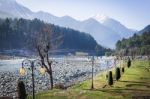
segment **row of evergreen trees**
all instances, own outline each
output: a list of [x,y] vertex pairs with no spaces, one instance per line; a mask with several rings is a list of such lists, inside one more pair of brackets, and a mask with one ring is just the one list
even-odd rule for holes
[[[125,69],[126,68],[122,67],[122,70],[120,70],[120,68],[118,66],[115,70],[115,80],[118,81],[121,77],[121,71],[122,71],[123,74],[125,70]],[[108,76],[108,85],[113,85],[113,76],[112,71],[109,71],[107,78]],[[131,60],[129,58],[127,62],[127,67],[129,68],[131,65]]]

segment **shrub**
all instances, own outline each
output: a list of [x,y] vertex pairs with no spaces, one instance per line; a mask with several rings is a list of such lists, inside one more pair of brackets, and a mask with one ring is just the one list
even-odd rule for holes
[[122,71],[124,74],[124,67],[122,67]]
[[109,71],[108,78],[108,85],[113,85],[113,82],[112,71]]
[[54,87],[57,89],[67,89],[64,85],[63,83],[58,83],[57,85],[56,83]]
[[131,65],[131,61],[129,57],[127,64],[128,69]]
[[118,66],[116,69],[116,76],[115,74],[116,78],[117,82],[119,80],[121,76],[120,72],[120,68]]
[[27,96],[24,83],[22,82],[24,81],[18,81],[17,87],[18,95],[18,99],[26,99]]

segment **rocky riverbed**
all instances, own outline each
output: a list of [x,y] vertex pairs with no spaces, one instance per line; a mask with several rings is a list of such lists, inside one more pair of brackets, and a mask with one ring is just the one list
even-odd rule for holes
[[[91,68],[92,70],[91,64],[92,64],[90,59],[86,57],[79,58],[79,57],[64,57],[62,58],[55,58],[51,59],[54,61],[55,60],[52,65],[53,70],[54,84],[58,84],[59,83],[64,84],[64,86],[69,86],[81,81],[91,78]],[[20,80],[24,81],[26,88],[27,93],[31,95],[32,89],[31,71],[27,69],[26,70],[26,75],[22,76],[21,77],[18,71],[21,66],[20,62],[23,60],[13,60],[11,61],[10,60],[5,63],[5,61],[0,62],[1,66],[4,65],[4,63],[6,64],[7,68],[5,67],[6,70],[4,70],[4,67],[0,72],[0,96],[13,96],[13,97],[17,96],[17,92],[16,94],[17,88],[17,84],[18,80]],[[49,75],[46,73],[43,75],[40,74],[37,68],[34,73],[35,77],[35,91],[37,92],[45,90],[47,90],[50,88],[50,84]],[[94,75],[95,75],[103,70],[109,69],[108,68],[106,65],[106,59],[104,58],[95,58],[94,69]],[[16,67],[16,70],[10,70],[8,65],[10,61],[11,63],[12,65],[13,61],[15,62],[17,61],[17,63],[14,63],[20,67]],[[108,63],[109,68],[113,67],[113,60],[111,57],[109,60],[109,65]],[[8,67],[8,71],[7,69]],[[0,68],[1,70],[1,67]]]

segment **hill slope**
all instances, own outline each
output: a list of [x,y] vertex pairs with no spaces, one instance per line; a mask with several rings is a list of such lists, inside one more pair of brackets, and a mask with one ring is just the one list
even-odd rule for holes
[[[31,40],[34,35],[35,32],[36,34],[36,31],[40,31],[39,30],[45,23],[36,19],[32,20],[20,19],[13,19],[15,20],[9,19],[4,19],[6,20],[0,19],[0,50],[4,50],[21,49],[26,49],[28,45],[28,43],[27,42]],[[56,26],[52,24],[48,24],[48,26],[52,29],[54,37],[61,36],[61,35],[63,36],[61,44],[58,46],[59,49],[63,49],[67,51],[72,51],[73,49],[73,53],[75,51],[77,51],[94,52],[95,48],[97,44],[97,43],[93,37],[89,34],[82,32],[77,31],[72,29],[66,28],[62,28],[58,26]],[[104,51],[106,49],[102,47],[101,47]],[[105,53],[103,52],[102,52],[103,54]]]
[[150,26],[145,27],[143,30],[142,30],[138,32],[139,33],[133,35],[133,36],[128,39],[122,39],[120,42],[120,40],[116,43],[116,47],[118,51],[122,51],[125,55],[129,54],[130,56],[131,54],[138,55],[149,55],[150,53]]
[[147,26],[143,29],[136,34],[140,34],[140,35],[146,32],[150,32],[150,25]]

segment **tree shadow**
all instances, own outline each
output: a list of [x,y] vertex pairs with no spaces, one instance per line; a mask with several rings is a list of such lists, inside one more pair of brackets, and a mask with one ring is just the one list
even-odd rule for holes
[[136,87],[140,87],[139,86],[150,88],[150,85],[147,85],[139,83],[140,84],[127,84],[126,87],[134,87],[132,86]]
[[100,91],[108,93],[111,93],[122,94],[120,93],[125,94],[131,92],[136,93],[137,91],[145,93],[145,92],[149,92],[150,94],[150,90],[143,89],[139,89],[131,88],[130,89],[126,88],[118,88],[114,89],[96,89],[92,91]]
[[142,83],[146,84],[150,84],[150,82],[145,82],[133,81],[122,81],[124,80],[118,82],[124,82],[131,83],[135,83],[144,84]]

